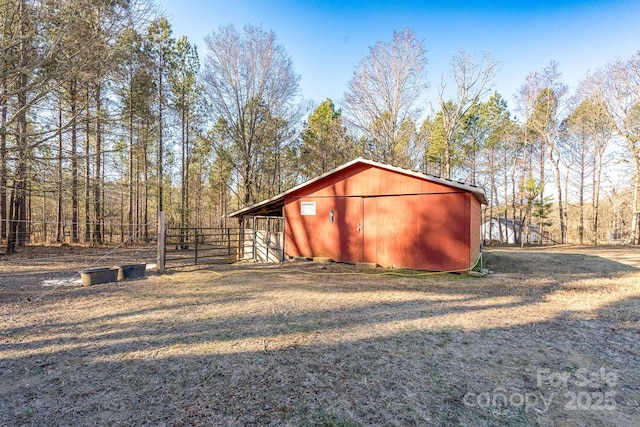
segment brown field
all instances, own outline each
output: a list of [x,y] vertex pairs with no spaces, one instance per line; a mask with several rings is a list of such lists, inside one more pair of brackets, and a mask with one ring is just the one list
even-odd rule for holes
[[349,265],[292,262],[278,266],[244,265],[150,276],[143,280],[87,287],[44,287],[41,280],[68,276],[80,268],[71,261],[34,262],[28,255],[0,259],[0,425],[83,425],[348,426],[483,426],[546,426],[640,426],[640,248],[621,246],[600,248],[554,247],[518,249],[496,248],[485,250],[485,265],[494,272],[484,277],[383,270],[361,270]]

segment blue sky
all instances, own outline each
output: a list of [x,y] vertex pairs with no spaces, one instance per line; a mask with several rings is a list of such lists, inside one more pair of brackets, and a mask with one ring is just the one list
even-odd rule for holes
[[185,35],[198,46],[201,58],[206,55],[204,37],[225,24],[233,24],[239,29],[247,24],[258,25],[275,32],[280,42],[292,58],[296,71],[300,77],[303,97],[319,102],[328,97],[339,103],[355,67],[378,40],[391,40],[393,31],[410,27],[424,42],[427,49],[429,89],[426,98],[435,99],[442,76],[448,74],[450,61],[455,51],[462,50],[479,55],[486,50],[502,65],[493,84],[513,108],[513,97],[529,72],[540,70],[553,60],[559,63],[565,83],[573,88],[589,69],[599,68],[618,57],[627,58],[640,49],[640,2],[636,0],[584,1],[447,1],[377,1],[207,0],[158,0],[159,7],[171,21],[174,37]]

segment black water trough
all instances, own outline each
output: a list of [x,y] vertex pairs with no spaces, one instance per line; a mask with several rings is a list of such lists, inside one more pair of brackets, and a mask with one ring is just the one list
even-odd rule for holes
[[142,263],[138,264],[124,265],[118,267],[118,272],[117,279],[118,281],[125,280],[144,278],[146,273],[146,263]]
[[98,267],[100,268],[93,268],[82,270],[80,272],[83,286],[89,286],[97,284],[102,284],[107,283],[116,282],[118,277],[118,269],[116,268]]

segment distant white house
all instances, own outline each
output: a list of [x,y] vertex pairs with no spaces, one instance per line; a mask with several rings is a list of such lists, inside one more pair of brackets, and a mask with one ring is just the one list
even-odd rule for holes
[[534,225],[531,225],[529,235],[529,239],[524,238],[525,226],[520,224],[520,222],[511,218],[492,218],[482,223],[482,234],[484,242],[497,242],[505,244],[520,244],[523,238],[525,242],[536,243],[540,242],[540,232],[538,227]]

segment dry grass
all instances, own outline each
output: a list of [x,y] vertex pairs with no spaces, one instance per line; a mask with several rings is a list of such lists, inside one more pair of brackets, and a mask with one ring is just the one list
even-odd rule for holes
[[[4,425],[312,425],[335,426],[376,425],[492,425],[640,426],[640,249],[628,247],[594,248],[556,247],[536,249],[493,249],[485,252],[485,262],[495,273],[481,279],[464,275],[423,275],[415,272],[359,271],[352,266],[299,263],[265,267],[250,265],[152,276],[144,280],[80,288],[60,288],[41,297],[48,289],[40,285],[41,276],[12,277],[0,260],[0,423]],[[571,405],[571,392],[580,398],[574,411]],[[548,380],[565,376],[566,385]],[[528,398],[529,406],[519,405],[519,397]],[[589,385],[580,380],[593,375]],[[607,392],[607,402],[597,400]],[[545,409],[542,399],[552,402]]]

